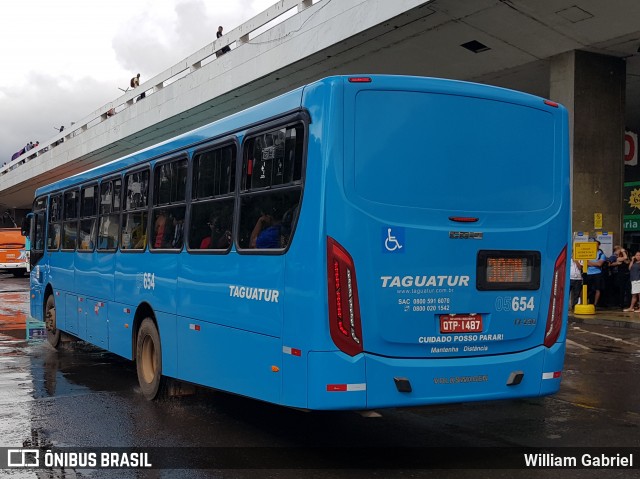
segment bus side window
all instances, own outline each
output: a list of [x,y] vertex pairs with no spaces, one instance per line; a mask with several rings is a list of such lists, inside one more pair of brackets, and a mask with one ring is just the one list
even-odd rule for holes
[[48,236],[47,237],[47,251],[56,251],[60,248],[61,232],[61,223],[62,219],[61,215],[62,209],[62,199],[61,195],[52,195],[49,200]]
[[46,204],[44,199],[37,201],[39,210],[36,212],[34,207],[35,223],[35,228],[33,244],[33,249],[41,253],[44,249],[45,243],[44,235],[45,233],[46,217],[45,215],[46,211]]
[[71,251],[75,250],[77,245],[78,227],[78,212],[79,194],[78,190],[72,190],[70,191],[66,191],[63,196],[63,216],[62,239],[62,250]]
[[79,251],[93,251],[95,246],[96,230],[97,200],[97,185],[93,185],[82,188],[81,193],[81,199],[80,220],[78,248]]
[[229,251],[233,230],[233,220],[235,201],[234,194],[235,190],[236,150],[235,144],[228,144],[212,150],[197,154],[194,159],[192,186],[192,198],[188,245],[191,250],[212,250],[219,253]]
[[286,249],[290,244],[297,219],[302,193],[302,176],[304,129],[301,124],[268,131],[246,140],[244,150],[244,159],[239,223],[238,246],[243,249]]
[[181,250],[183,246],[184,232],[184,222],[186,207],[187,161],[184,157],[180,159],[156,165],[154,169],[154,188],[153,197],[152,236],[149,242],[150,249],[166,249]]
[[45,237],[47,199],[46,197],[39,197],[34,201],[32,209],[30,230],[30,256],[29,260],[32,267],[35,266],[44,255]]
[[120,203],[121,186],[122,182],[120,178],[105,180],[101,183],[100,190],[100,202],[99,211],[100,217],[98,225],[98,234],[97,247],[99,251],[109,250],[113,250],[117,249],[119,241]]
[[148,219],[147,207],[149,171],[143,170],[125,175],[125,184],[126,198],[125,205],[122,216],[120,244],[122,250],[133,250],[142,251],[146,248],[147,240],[147,217]]

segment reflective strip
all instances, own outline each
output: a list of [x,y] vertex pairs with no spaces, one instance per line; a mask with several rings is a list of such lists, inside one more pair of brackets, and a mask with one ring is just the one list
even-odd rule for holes
[[289,354],[291,355],[300,357],[301,355],[301,350],[298,349],[285,346],[283,346],[282,350],[284,354]]
[[561,377],[561,372],[559,371],[555,372],[546,372],[542,374],[542,378],[543,380],[550,379],[556,379]]
[[200,325],[193,324],[189,324],[189,329],[191,330],[200,331]]
[[347,391],[365,391],[366,389],[366,383],[361,383],[359,384],[348,384],[347,387]]
[[366,391],[366,383],[358,383],[356,384],[333,384],[327,385],[327,392],[341,392],[362,391]]

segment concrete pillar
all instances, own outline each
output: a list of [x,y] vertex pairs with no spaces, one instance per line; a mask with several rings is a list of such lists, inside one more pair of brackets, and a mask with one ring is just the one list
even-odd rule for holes
[[550,74],[550,99],[560,102],[567,107],[569,114],[572,169],[573,231],[594,231],[594,213],[602,213],[602,230],[613,232],[616,245],[622,243],[623,194],[624,170],[624,123],[626,63],[623,59],[580,51],[573,51],[552,58]]

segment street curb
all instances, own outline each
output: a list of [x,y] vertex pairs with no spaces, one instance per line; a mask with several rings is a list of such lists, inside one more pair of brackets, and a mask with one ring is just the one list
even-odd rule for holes
[[588,324],[603,325],[613,327],[629,329],[636,329],[640,330],[640,321],[629,320],[621,319],[612,319],[593,317],[583,316],[569,315],[569,322],[584,324]]

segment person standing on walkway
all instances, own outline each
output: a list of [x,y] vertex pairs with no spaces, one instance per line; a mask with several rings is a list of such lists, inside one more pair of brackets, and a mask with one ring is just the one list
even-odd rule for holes
[[580,262],[574,259],[571,260],[570,279],[571,309],[572,310],[574,309],[580,298],[582,290],[583,283],[582,276],[582,266]]
[[[131,88],[135,89],[136,88],[140,86],[140,74],[139,72],[136,76],[131,78],[130,83]],[[145,90],[137,97],[136,101],[140,101],[141,99],[145,98],[146,94]]]
[[[230,47],[228,46],[229,45],[225,46],[221,49],[217,51],[216,52],[216,57],[219,57],[224,54],[230,51]],[[223,27],[219,25],[216,35],[217,38],[221,38],[223,35]]]
[[634,307],[638,304],[640,297],[640,250],[632,257],[629,267],[631,286],[631,304],[629,308],[622,310],[625,312],[630,312],[634,311]]
[[587,273],[586,282],[588,290],[589,299],[593,298],[592,304],[597,307],[601,294],[604,289],[604,280],[602,272],[602,267],[607,258],[603,251],[600,248],[600,242],[596,240],[598,250],[596,259],[587,261]]
[[613,249],[613,254],[609,261],[609,268],[612,274],[613,291],[611,297],[615,304],[613,305],[623,308],[629,305],[630,297],[630,286],[629,267],[630,259],[626,251],[619,245],[615,245]]

